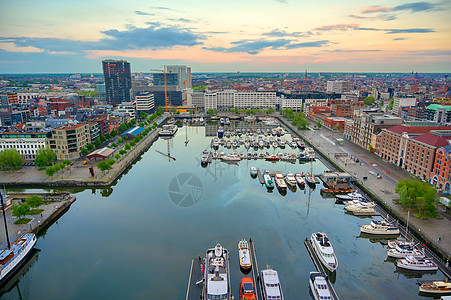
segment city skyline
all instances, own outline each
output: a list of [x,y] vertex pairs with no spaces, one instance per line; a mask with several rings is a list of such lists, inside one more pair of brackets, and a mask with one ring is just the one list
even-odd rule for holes
[[446,1],[393,1],[379,4],[375,1],[361,1],[358,5],[351,1],[333,1],[304,4],[288,0],[249,1],[245,3],[232,0],[226,3],[191,1],[188,6],[183,1],[151,2],[131,0],[125,8],[120,1],[111,1],[105,4],[101,1],[61,2],[52,0],[45,3],[26,1],[20,3],[3,0],[0,14],[2,21],[0,32],[0,73],[57,73],[62,72],[101,73],[103,59],[124,59],[131,62],[131,72],[149,72],[164,65],[184,64],[192,67],[193,72],[302,72],[306,69],[313,72],[325,71],[340,72],[449,72],[451,65],[451,23],[448,19],[451,9],[451,3]]

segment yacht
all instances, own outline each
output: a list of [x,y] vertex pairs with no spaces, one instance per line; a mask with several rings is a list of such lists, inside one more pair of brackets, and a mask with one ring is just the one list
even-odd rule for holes
[[246,277],[243,278],[240,283],[240,300],[252,300],[256,299],[256,293],[254,284],[252,279],[251,278],[246,276]]
[[252,177],[258,176],[257,175],[258,171],[256,167],[251,167],[250,169],[250,173]]
[[232,154],[227,154],[229,155],[225,155],[221,157],[222,160],[228,162],[238,162],[242,159],[238,156],[240,155]]
[[250,270],[252,266],[250,254],[249,249],[249,244],[246,239],[242,239],[238,244],[239,254],[240,268],[243,270]]
[[428,281],[422,283],[419,288],[419,292],[423,294],[440,295],[444,296],[445,295],[451,295],[451,282],[437,281]]
[[399,228],[395,226],[391,223],[389,223],[383,220],[378,221],[374,220],[372,220],[370,224],[365,225],[361,225],[361,231],[362,233],[379,235],[396,235],[400,233]]
[[401,240],[397,239],[398,240],[390,240],[387,242],[387,246],[390,248],[395,248],[399,246],[400,247],[414,247],[416,243],[412,241]]
[[266,269],[261,271],[260,275],[262,290],[262,296],[264,300],[282,300],[284,299],[279,279],[277,271],[270,269]]
[[401,258],[408,257],[406,256],[411,256],[417,258],[424,258],[425,255],[424,252],[419,250],[414,247],[404,246],[398,246],[395,248],[387,250],[387,253],[388,257]]
[[412,256],[407,256],[407,257],[396,260],[396,266],[399,268],[416,271],[436,271],[438,270],[438,266],[431,261],[431,259],[427,258],[416,258]]
[[205,150],[204,152],[203,150],[203,153],[201,157],[201,164],[202,166],[206,166],[207,165],[209,160],[210,154],[209,152]]
[[230,283],[229,258],[229,252],[218,243],[215,248],[208,249],[206,252],[204,276],[204,280],[203,299],[208,300],[222,299],[227,300],[231,300],[232,298]]
[[361,202],[363,203],[350,204],[345,206],[345,209],[355,215],[372,215],[377,214],[377,213],[375,209],[375,203],[367,203]]
[[20,237],[7,248],[1,251],[0,252],[0,285],[2,285],[10,278],[26,259],[35,245],[37,239],[35,234],[31,233],[26,233]]
[[321,262],[330,272],[334,272],[338,266],[338,262],[332,246],[326,234],[321,232],[311,234],[311,242],[314,249]]
[[169,137],[174,136],[178,129],[177,125],[173,124],[171,125],[163,125],[162,130],[160,130],[159,135],[159,136],[164,137]]
[[224,134],[223,128],[221,127],[219,127],[217,132],[218,138],[223,138]]
[[283,175],[280,173],[276,173],[275,176],[275,182],[277,186],[280,190],[285,190],[287,189],[287,185],[285,181],[284,180]]
[[296,186],[297,183],[295,177],[292,172],[288,172],[285,177],[285,180],[287,184],[293,187]]
[[310,276],[309,283],[313,296],[315,300],[329,300],[333,299],[332,294],[327,283],[326,277],[323,273],[317,272],[310,272]]
[[361,194],[356,192],[352,192],[345,195],[336,195],[336,202],[344,202],[354,200],[359,200],[364,198]]
[[263,177],[265,184],[268,189],[273,189],[274,187],[274,183],[271,177],[268,172],[265,172],[263,176]]
[[305,181],[300,173],[296,173],[295,176],[296,181],[300,188],[301,187],[305,187]]
[[316,185],[316,180],[314,174],[310,173],[307,173],[305,176],[305,180],[309,185],[314,186]]

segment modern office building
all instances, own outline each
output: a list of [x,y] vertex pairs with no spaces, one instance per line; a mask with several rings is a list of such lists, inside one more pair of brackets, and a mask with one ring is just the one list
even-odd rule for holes
[[131,79],[130,63],[126,61],[122,60],[102,60],[105,82],[106,96],[107,103],[114,105],[119,104],[123,102],[128,102],[131,100],[130,95],[130,89],[132,88]]
[[148,113],[150,113],[154,108],[155,107],[154,94],[153,94],[149,92],[140,92],[142,93],[138,93],[135,97],[136,113],[138,115],[143,112]]
[[36,158],[36,154],[39,148],[46,147],[46,140],[50,133],[44,132],[7,132],[0,134],[0,151],[14,148],[23,156],[24,160],[33,160]]
[[[169,86],[175,86],[179,87],[179,74],[175,73],[166,73],[166,85]],[[153,85],[156,86],[164,86],[164,73],[154,73],[153,76]]]
[[166,65],[166,70],[168,73],[177,74],[178,78],[177,77],[178,83],[179,91],[185,92],[185,88],[187,89],[191,89],[192,87],[191,71],[191,67],[187,67],[186,65],[168,65],[167,67]]
[[52,130],[52,138],[49,139],[49,143],[50,147],[57,155],[58,159],[67,159],[78,158],[80,155],[81,148],[86,147],[87,143],[91,143],[90,126],[89,124],[77,124],[75,125],[66,125],[53,129]]
[[97,93],[97,97],[99,101],[106,101],[107,99],[106,92],[106,88],[105,83],[101,83],[96,85]]
[[135,103],[131,102],[123,102],[116,107],[117,112],[122,113],[128,114],[131,117],[129,118],[135,119],[136,114],[136,110]]

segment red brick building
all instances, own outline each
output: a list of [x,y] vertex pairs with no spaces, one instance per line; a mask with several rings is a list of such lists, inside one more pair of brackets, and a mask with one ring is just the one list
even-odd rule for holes
[[328,128],[331,129],[336,129],[340,130],[340,131],[344,129],[346,119],[339,117],[325,117],[323,121],[323,125]]
[[451,185],[451,145],[446,146],[437,149],[433,166],[432,173],[431,171],[429,182],[438,188],[440,191],[449,193]]

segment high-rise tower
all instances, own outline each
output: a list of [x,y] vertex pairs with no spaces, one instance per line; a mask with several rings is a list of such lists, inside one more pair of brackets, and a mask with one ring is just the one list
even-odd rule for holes
[[119,104],[123,102],[130,102],[130,90],[132,86],[131,81],[131,76],[130,63],[124,60],[104,60],[102,62],[105,81],[106,97],[108,103],[115,105]]

